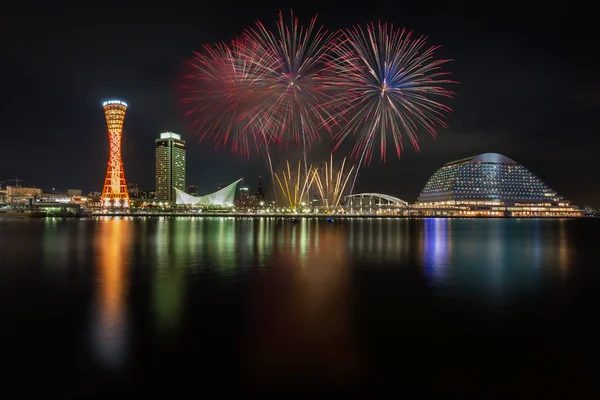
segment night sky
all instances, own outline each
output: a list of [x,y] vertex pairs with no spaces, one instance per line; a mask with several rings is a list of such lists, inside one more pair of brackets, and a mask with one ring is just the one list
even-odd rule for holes
[[[0,39],[4,49],[0,63],[4,101],[0,111],[3,125],[0,182],[19,176],[25,186],[65,189],[101,190],[108,157],[108,143],[102,105],[103,100],[122,99],[129,105],[124,127],[123,156],[126,179],[145,189],[154,189],[154,139],[163,131],[179,132],[188,143],[188,184],[199,184],[201,193],[213,192],[219,183],[245,177],[254,191],[257,174],[268,175],[265,162],[259,156],[249,159],[223,148],[215,149],[211,141],[199,142],[183,113],[178,87],[184,61],[204,43],[231,40],[258,19],[273,28],[280,9],[287,13],[291,6],[302,21],[308,22],[315,13],[329,30],[380,20],[392,22],[429,37],[429,44],[442,44],[438,56],[456,60],[446,67],[461,84],[453,87],[458,96],[449,103],[455,111],[448,117],[449,130],[440,130],[437,140],[422,133],[420,154],[408,147],[399,162],[391,152],[385,165],[379,163],[377,153],[370,167],[362,169],[355,192],[377,192],[393,194],[412,203],[431,174],[446,162],[486,152],[499,152],[523,164],[559,193],[579,205],[600,206],[600,185],[598,181],[597,151],[600,141],[596,120],[600,110],[600,79],[593,61],[597,41],[592,18],[579,10],[520,9],[483,3],[480,7],[438,6],[431,2],[418,2],[412,5],[396,1],[348,2],[336,7],[320,2],[275,3],[252,7],[253,2],[237,3],[225,0],[202,6],[203,2],[127,4],[123,2],[104,1],[78,7],[27,3],[27,10],[4,10],[4,20],[0,27]],[[331,146],[327,136],[311,156],[313,162],[325,159]]]

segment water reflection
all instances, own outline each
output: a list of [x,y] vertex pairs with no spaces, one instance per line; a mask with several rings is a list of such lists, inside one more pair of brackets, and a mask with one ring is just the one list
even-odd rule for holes
[[571,249],[572,245],[570,242],[569,237],[567,231],[567,225],[568,221],[564,220],[560,220],[559,223],[558,246],[557,244],[558,252],[558,263],[561,274],[564,278],[567,274],[570,266],[573,262],[573,253]]
[[411,257],[411,238],[413,225],[413,221],[402,219],[404,220],[381,219],[377,218],[373,219],[352,220],[345,221],[346,228],[348,231],[348,246],[353,258],[357,260],[364,260],[370,263],[376,262],[380,263],[405,261]]
[[530,220],[525,222],[516,220],[462,220],[428,219],[424,221],[422,238],[419,244],[424,275],[428,284],[438,289],[438,294],[454,296],[483,296],[495,301],[503,302],[520,294],[530,295],[539,290],[542,284],[541,280],[548,271],[552,272],[557,263],[561,270],[568,268],[570,261],[567,249],[568,245],[564,228],[565,221],[542,221]]
[[269,275],[253,274],[249,303],[249,326],[247,352],[251,368],[264,383],[275,377],[314,375],[341,380],[349,379],[356,373],[357,355],[349,317],[350,307],[349,262],[346,247],[346,230],[342,227],[324,225],[314,221],[305,220],[297,224],[283,226],[279,233],[285,246],[278,246],[269,264]]
[[452,244],[451,220],[436,218],[429,218],[424,220],[424,224],[421,241],[422,245],[422,262],[424,266],[424,273],[430,283],[439,284],[446,281],[449,260]]
[[[64,230],[70,227],[69,221],[65,221],[57,218],[51,218],[44,221],[43,227],[44,231],[42,244],[44,253],[43,260],[46,266],[46,271],[52,271],[56,273],[63,273],[68,266],[69,256],[71,252],[72,241],[69,235],[63,233]],[[59,271],[61,269],[64,271]]]
[[275,242],[274,237],[275,233],[274,224],[275,224],[272,218],[260,218],[258,221],[254,220],[252,225],[256,227],[252,236],[257,238],[253,242],[253,246],[252,250],[255,254],[256,265],[261,267],[265,265],[268,259],[272,254]]
[[188,221],[183,222],[176,220],[159,220],[156,226],[154,249],[155,253],[154,257],[155,265],[153,272],[153,301],[157,331],[162,334],[170,334],[174,333],[182,317],[185,289],[186,269],[191,261],[189,252],[195,247],[187,240],[192,236],[189,231],[195,231],[196,226]]
[[207,221],[205,233],[205,247],[207,250],[212,267],[216,268],[219,274],[226,275],[230,275],[235,273],[236,259],[237,255],[236,242],[237,238],[235,233],[236,227],[236,219],[220,217],[218,218],[212,218]]
[[[223,377],[234,386],[240,375],[267,385],[293,377],[308,383],[351,380],[398,371],[393,366],[408,365],[411,370],[424,371],[434,360],[458,382],[463,375],[476,376],[506,352],[506,360],[522,359],[524,353],[537,346],[528,365],[537,365],[547,351],[565,347],[565,356],[555,359],[551,352],[546,361],[575,366],[579,361],[572,357],[578,346],[587,355],[586,331],[596,307],[594,283],[598,281],[593,238],[598,228],[597,220],[531,220],[487,219],[337,220],[330,224],[323,220],[234,219],[204,218],[102,218],[87,220],[0,221],[0,285],[5,296],[0,308],[9,338],[6,344],[20,356],[30,353],[47,362],[58,379],[103,385],[107,376],[124,380],[129,390],[142,383],[162,381],[171,388],[184,381],[201,386]],[[522,332],[533,322],[533,332],[557,336],[518,340],[491,347],[497,353],[451,365],[470,344],[495,343],[499,333]],[[514,321],[482,337],[479,331],[509,321]],[[565,331],[572,331],[576,340],[564,340]],[[475,331],[476,337],[462,335],[463,329]],[[196,380],[201,369],[211,372]]]
[[97,358],[105,368],[118,369],[122,367],[125,360],[127,345],[127,320],[126,297],[129,278],[128,274],[130,246],[133,234],[131,230],[133,222],[129,220],[120,218],[107,218],[99,221],[99,228],[96,233],[95,242],[97,259],[96,266],[96,285],[97,289],[92,326],[92,337],[93,345]]

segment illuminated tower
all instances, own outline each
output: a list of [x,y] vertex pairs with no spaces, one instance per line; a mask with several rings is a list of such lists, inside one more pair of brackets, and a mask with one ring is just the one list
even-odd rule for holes
[[123,168],[121,153],[121,145],[122,131],[127,105],[126,103],[118,100],[111,100],[103,103],[108,131],[109,143],[110,151],[107,172],[102,193],[102,203],[104,207],[129,207],[129,195]]

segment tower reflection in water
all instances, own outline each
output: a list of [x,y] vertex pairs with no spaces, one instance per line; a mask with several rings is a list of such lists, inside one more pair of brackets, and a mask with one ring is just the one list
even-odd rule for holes
[[268,274],[262,274],[259,269],[252,277],[249,304],[248,342],[246,348],[250,368],[265,385],[273,378],[314,376],[343,381],[350,379],[357,373],[357,357],[350,319],[350,305],[349,262],[347,258],[346,235],[344,228],[302,219],[298,224],[291,224],[280,227],[280,239],[286,246],[277,246],[272,258],[267,266]]
[[96,298],[92,326],[92,339],[96,357],[103,367],[116,370],[121,368],[125,362],[127,343],[127,316],[126,303],[129,259],[130,255],[132,221],[117,217],[102,219],[99,223],[99,229],[96,233],[95,244],[96,262]]

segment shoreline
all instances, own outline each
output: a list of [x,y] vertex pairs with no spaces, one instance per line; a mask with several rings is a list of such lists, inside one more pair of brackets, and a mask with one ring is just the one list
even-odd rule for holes
[[198,218],[209,218],[213,217],[220,218],[242,218],[251,219],[272,218],[293,220],[296,219],[321,219],[326,220],[330,218],[333,219],[427,219],[431,218],[442,219],[573,219],[594,218],[596,217],[581,217],[553,216],[541,217],[537,216],[525,217],[517,217],[497,216],[493,217],[473,216],[445,216],[393,215],[369,214],[300,214],[296,215],[284,214],[258,214],[236,213],[200,213],[196,214],[184,213],[163,213],[141,214],[119,213],[108,213],[104,214],[93,214],[91,218],[112,217],[130,217],[134,218],[145,217],[156,217],[160,218],[175,217]]

